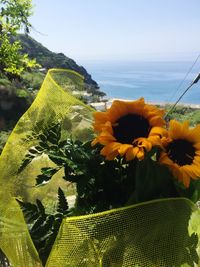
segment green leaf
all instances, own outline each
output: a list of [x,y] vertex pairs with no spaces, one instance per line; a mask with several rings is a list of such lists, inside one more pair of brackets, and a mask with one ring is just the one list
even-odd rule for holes
[[38,210],[38,211],[41,215],[41,216],[45,217],[46,216],[45,212],[45,208],[42,203],[39,199],[36,199],[36,203]]
[[53,144],[54,144],[58,145],[59,143],[59,141],[61,137],[61,125],[59,122],[58,124],[54,125],[48,130],[47,135],[47,141]]
[[[22,209],[25,218],[27,222],[31,237],[36,248],[39,254],[41,260],[44,266],[51,251],[53,245],[57,236],[63,216],[64,215],[60,213],[52,214],[46,214],[45,209],[41,201],[37,199],[35,204],[29,203],[25,203],[17,199],[17,201]],[[67,210],[67,203],[64,199],[64,196],[59,189],[59,203],[60,207],[65,213]]]
[[53,175],[59,171],[60,169],[59,167],[55,168],[47,167],[46,168],[42,168],[41,170],[42,174],[38,175],[36,179],[36,185],[41,185],[41,184],[49,182]]
[[45,237],[49,232],[50,231],[51,231],[53,224],[54,220],[54,216],[52,215],[48,215],[46,218],[46,219],[43,224],[39,225],[41,226],[39,227],[34,231],[31,229],[32,234],[38,235],[37,236],[37,238],[41,240],[45,239]]
[[45,151],[47,149],[49,149],[49,145],[46,143],[42,141],[40,143],[39,141],[39,146]]
[[33,160],[34,156],[26,156],[24,160],[22,162],[18,170],[18,174],[24,170],[31,162]]
[[44,150],[41,146],[37,145],[39,146],[35,146],[35,148],[41,155],[43,151],[44,153]]
[[38,146],[36,147],[32,147],[30,148],[25,156],[25,158],[23,159],[21,164],[18,170],[18,173],[22,172],[32,161],[35,158],[39,156],[41,156],[42,152],[43,152],[42,149],[38,150],[37,148]]
[[180,196],[188,198],[195,203],[200,200],[200,179],[196,179],[196,180],[191,179],[190,184],[190,185],[187,189],[181,182],[180,184],[177,180],[176,185],[177,191],[178,191]]
[[130,202],[136,203],[160,198],[169,197],[175,197],[179,196],[173,181],[174,179],[170,172],[169,172],[168,168],[162,165],[148,157],[143,160],[137,162],[135,178],[135,189],[132,195],[131,196],[128,204],[133,204]]
[[38,154],[38,152],[35,148],[31,148],[30,150],[29,148],[29,153],[34,155],[37,154]]
[[37,231],[45,221],[46,219],[46,215],[45,217],[41,216],[40,216],[37,218],[36,219],[31,229],[31,233],[33,233]]
[[39,139],[43,142],[45,143],[47,140],[46,134],[45,136],[42,132],[39,136]]
[[58,191],[58,202],[57,211],[62,214],[65,215],[68,213],[69,206],[68,205],[67,198],[66,200],[65,195],[62,189],[59,186]]
[[32,223],[40,216],[37,205],[27,202],[28,203],[23,202],[18,199],[15,200],[19,203],[19,204],[25,216],[25,220],[26,219],[28,223]]
[[51,161],[52,159],[52,163],[53,161],[56,165],[61,166],[65,164],[67,160],[67,158],[65,157],[62,156],[64,155],[59,155],[59,152],[54,152],[54,154],[52,153],[47,153],[48,156]]

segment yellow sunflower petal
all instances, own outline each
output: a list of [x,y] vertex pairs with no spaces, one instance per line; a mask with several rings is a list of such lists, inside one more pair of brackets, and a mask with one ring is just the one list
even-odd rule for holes
[[112,136],[114,139],[113,133],[110,129],[110,128],[105,127],[104,129],[103,127],[102,133],[101,131],[100,136]]
[[106,113],[107,112],[96,112],[93,114],[95,121],[93,125],[94,129],[94,130],[98,132],[99,130],[100,132],[102,128],[107,121],[109,121],[109,119]]
[[197,154],[198,152],[200,151],[196,152],[196,155],[195,156],[193,160],[193,163],[199,166],[200,162],[200,155]]
[[91,143],[92,146],[95,146],[99,141],[98,142],[98,137],[94,139]]
[[152,148],[152,143],[146,138],[139,138],[135,140],[134,144],[136,144],[140,149],[140,147],[145,148],[146,151],[150,151]]
[[111,142],[113,142],[117,140],[112,136],[99,136],[98,138],[98,142],[103,145],[106,145],[110,143]]
[[188,176],[184,171],[182,174],[182,181],[185,187],[188,188],[190,184],[190,177],[188,177]]
[[113,135],[113,130],[112,126],[110,122],[106,122],[105,124],[101,126],[101,132],[100,130],[101,133],[99,134],[106,133],[110,133],[108,134]]
[[139,151],[139,148],[137,147],[131,147],[133,148],[129,148],[126,153],[126,160],[129,161],[133,160],[136,156]]
[[144,154],[144,149],[142,148],[140,148],[137,154],[137,158],[140,160],[143,160],[144,158],[145,152]]
[[163,152],[162,151],[159,159],[159,162],[166,165],[170,165],[169,166],[173,164],[173,161],[168,157],[167,153]]
[[[172,119],[170,122],[169,133],[169,137],[162,138],[162,144],[166,147],[166,151],[168,146],[173,143],[169,151],[170,151],[169,156],[166,152],[162,152],[160,157],[159,162],[168,166],[171,170],[173,174],[179,181],[183,183],[186,188],[190,186],[190,179],[196,179],[200,177],[200,138],[199,134],[200,130],[200,125],[192,129],[189,128],[189,124],[186,120],[183,124]],[[174,158],[178,152],[181,153],[182,157],[181,162],[179,155],[176,160]],[[184,156],[187,164],[181,165],[182,158],[184,163]],[[184,151],[184,144],[186,144],[186,147]],[[182,141],[183,147],[180,146]],[[173,148],[175,153],[173,155]],[[194,155],[192,154],[194,149]],[[172,156],[173,160],[170,158]],[[176,144],[178,144],[177,146],[176,148]],[[175,149],[179,149],[178,151]],[[180,166],[179,164],[180,161]]]
[[178,181],[182,182],[182,172],[180,170],[179,166],[177,164],[173,164],[173,165],[168,166],[172,173],[174,177],[178,179]]
[[114,151],[106,156],[106,160],[114,160],[114,158],[118,155],[118,151]]
[[[97,112],[94,116],[95,120],[94,127],[95,131],[99,132],[99,134],[91,144],[94,145],[100,143],[105,147],[101,150],[101,154],[105,156],[110,159],[117,155],[117,153],[125,157],[130,160],[136,157],[140,159],[144,158],[145,151],[150,151],[154,145],[161,145],[161,137],[165,136],[164,130],[160,129],[165,123],[162,117],[164,112],[153,105],[145,104],[143,97],[135,101],[129,101],[129,102],[117,100],[113,102],[111,107],[107,111],[103,112]],[[137,136],[137,130],[136,132],[136,136],[134,136],[134,128],[133,126],[131,132],[125,131],[119,126],[126,127],[126,123],[128,123],[130,118],[130,123],[132,123],[136,120],[143,118],[142,123],[148,124],[148,130],[145,137],[141,136]],[[120,134],[126,134],[127,138],[122,136]],[[118,120],[124,117],[126,117],[125,120]],[[117,130],[113,127],[118,124]],[[135,116],[127,116],[132,114]],[[119,140],[123,140],[121,144]],[[155,129],[152,130],[150,129],[155,127]],[[133,144],[129,142],[132,140]],[[149,129],[151,132],[149,135]],[[131,122],[132,118],[133,122]]]
[[196,143],[194,143],[193,146],[196,150],[200,150],[200,142]]
[[168,146],[168,144],[172,141],[171,138],[167,137],[166,139],[166,137],[162,137],[161,139],[161,143],[164,148]]
[[122,144],[119,149],[119,153],[121,157],[122,156],[126,153],[128,149],[134,147],[132,145],[128,144]]
[[159,116],[156,116],[152,117],[149,121],[150,125],[153,126],[163,126],[164,124],[163,119]]
[[192,164],[194,165],[187,165],[183,166],[184,173],[185,172],[188,176],[189,177],[194,179],[198,179],[196,178],[200,177],[200,170],[199,166]]
[[188,136],[188,140],[192,142],[199,143],[200,143],[200,125],[197,125],[195,128],[191,129],[190,134]]
[[171,120],[169,124],[169,134],[172,139],[178,138],[181,137],[181,132],[180,125],[182,125],[178,122],[174,120]]
[[163,140],[159,138],[161,137],[157,136],[150,136],[146,139],[153,145],[151,146],[162,146],[162,142],[161,141]]
[[144,109],[145,104],[144,99],[145,98],[141,98],[135,101],[131,101],[127,102],[127,105],[128,111],[130,114],[133,113],[137,114],[141,114],[141,113]]
[[195,156],[197,159],[198,160],[199,159],[200,161],[200,150],[196,150],[198,151],[195,151]]
[[94,112],[93,116],[94,116],[95,121],[102,122],[103,123],[109,120],[109,119],[106,112]]
[[121,144],[116,142],[112,142],[110,143],[103,147],[105,148],[101,149],[101,155],[106,156],[118,150],[118,149],[121,145]]
[[97,145],[95,144],[99,143],[103,145],[106,145],[108,143],[116,141],[116,140],[113,135],[106,131],[103,132],[97,137],[93,140],[91,144],[93,145],[91,146]]
[[117,120],[121,117],[127,114],[128,111],[126,103],[122,101],[116,100],[114,100],[112,105],[108,112],[110,120],[112,121],[110,122],[115,122]]
[[179,122],[174,120],[171,120],[170,123],[170,129],[169,134],[170,132],[170,137],[174,139],[178,139],[181,138],[179,139],[186,137],[188,135],[188,131],[189,125],[188,121],[186,121],[182,123]]
[[153,127],[150,132],[149,135],[149,136],[153,136],[158,135],[161,137],[167,137],[168,135],[168,134],[167,130],[161,127]]
[[182,124],[182,130],[184,131],[188,131],[189,127],[189,121],[184,121]]

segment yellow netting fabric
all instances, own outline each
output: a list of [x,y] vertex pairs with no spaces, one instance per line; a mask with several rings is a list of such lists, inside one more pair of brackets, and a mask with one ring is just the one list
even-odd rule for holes
[[[34,102],[26,113],[22,117],[17,124],[10,137],[0,157],[0,248],[9,259],[13,266],[22,267],[41,266],[37,252],[28,233],[26,225],[24,221],[22,212],[13,197],[19,197],[26,201],[33,201],[34,199],[42,197],[47,199],[53,195],[54,196],[60,182],[55,180],[44,188],[35,188],[35,178],[42,166],[46,166],[51,163],[44,157],[27,167],[19,176],[17,172],[28,148],[39,143],[36,136],[48,125],[62,120],[63,133],[73,134],[78,137],[78,133],[83,129],[91,127],[92,116],[91,115],[93,109],[85,105],[80,101],[69,93],[71,89],[78,90],[83,90],[83,77],[75,72],[68,70],[50,70],[47,75],[37,96]],[[57,183],[54,187],[52,183]],[[55,192],[51,192],[54,188]],[[64,85],[61,88],[60,84]]]
[[[186,199],[168,199],[145,203],[138,205],[86,216],[74,217],[63,220],[59,233],[46,265],[48,267],[63,267],[67,266],[72,267],[82,266],[87,267],[99,266],[109,267],[130,266],[146,267],[161,266],[165,267],[194,266],[200,266],[197,262],[200,232],[200,213],[196,206]],[[26,152],[31,146],[36,145],[38,141],[36,137],[46,125],[62,121],[62,132],[64,136],[71,134],[79,139],[79,133],[86,128],[90,128],[92,120],[92,109],[78,100],[69,93],[71,89],[78,90],[83,90],[83,80],[81,76],[72,71],[65,70],[50,70],[47,75],[36,99],[30,108],[19,121],[10,137],[0,158],[0,248],[8,258],[13,267],[37,267],[42,266],[29,234],[21,210],[13,197],[20,197],[27,201],[32,201],[36,198],[54,199],[54,194],[61,182],[62,173],[58,174],[49,184],[41,188],[34,187],[36,176],[42,166],[52,165],[44,156],[38,161],[34,161],[18,176],[17,171]]]
[[[0,248],[8,258],[13,267],[40,267],[42,266],[40,262],[38,254],[33,244],[24,220],[22,212],[20,210],[18,205],[14,199],[7,199],[7,202],[4,203],[5,199],[1,200],[1,204],[0,227]],[[4,205],[5,208],[1,207]]]
[[72,267],[79,266],[84,267],[98,267],[102,266],[107,267],[128,267],[132,266],[145,267],[161,266],[165,267],[180,266],[193,266],[193,260],[197,258],[195,250],[195,246],[196,239],[191,233],[200,233],[199,216],[199,211],[195,209],[193,204],[189,201],[185,199],[167,199],[169,200],[153,201],[128,207],[86,216],[81,216],[67,219],[63,221],[60,231],[47,264],[48,267],[59,266],[68,266]]
[[[38,141],[36,136],[48,125],[59,121],[63,121],[63,131],[78,136],[77,134],[81,129],[91,127],[92,116],[91,114],[93,109],[83,103],[69,93],[69,92],[72,87],[78,90],[83,89],[83,78],[75,72],[66,70],[57,70],[52,69],[48,73],[36,98],[32,105],[19,121],[8,140],[8,141],[2,153],[0,160],[0,189],[6,188],[12,195],[17,196],[30,197],[33,193],[34,189],[32,187],[35,183],[35,176],[37,169],[39,170],[41,166],[35,165],[34,164],[19,176],[15,176],[18,169],[26,152],[31,146],[36,145]],[[72,125],[68,131],[69,125],[65,125],[70,121]],[[58,82],[65,85],[63,89]],[[35,136],[31,134],[34,132]],[[31,135],[29,139],[29,134]]]

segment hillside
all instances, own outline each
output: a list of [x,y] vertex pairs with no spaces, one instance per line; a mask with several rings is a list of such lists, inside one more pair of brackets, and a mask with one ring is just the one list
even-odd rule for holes
[[47,70],[51,68],[64,68],[73,70],[83,75],[88,86],[88,91],[94,94],[95,95],[102,96],[106,95],[104,93],[99,91],[99,87],[97,83],[93,80],[84,67],[77,65],[77,63],[72,59],[66,56],[62,53],[55,53],[51,51],[35,40],[29,36],[20,34],[22,35],[18,35],[18,39],[21,41],[22,45],[22,53],[26,53],[28,54],[30,58],[35,58],[40,65]]
[[22,53],[28,54],[30,58],[35,58],[40,65],[43,70],[29,71],[24,72],[19,79],[11,79],[4,73],[0,72],[0,154],[2,149],[2,148],[6,141],[9,134],[18,120],[22,115],[29,107],[34,100],[37,93],[40,88],[45,76],[48,69],[53,68],[62,68],[74,70],[84,76],[85,84],[86,84],[85,89],[87,93],[77,95],[75,96],[87,103],[92,102],[99,101],[101,97],[105,95],[104,93],[100,91],[97,83],[93,80],[91,76],[84,67],[78,65],[73,59],[69,58],[62,53],[56,53],[52,52],[41,44],[32,38],[26,35],[18,35],[17,38],[21,41],[22,45]]

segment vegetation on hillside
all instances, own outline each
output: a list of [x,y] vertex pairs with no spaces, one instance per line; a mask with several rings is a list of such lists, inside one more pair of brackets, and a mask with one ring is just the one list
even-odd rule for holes
[[[53,68],[61,68],[73,70],[81,74],[84,78],[86,95],[90,95],[90,101],[97,101],[105,94],[99,90],[98,84],[96,83],[82,66],[78,66],[75,61],[67,57],[62,53],[55,54],[49,50],[32,38],[28,36],[31,26],[29,22],[29,17],[32,12],[32,0],[0,0],[0,85],[0,154],[9,134],[18,120],[31,104],[40,88],[48,69]],[[89,99],[80,93],[75,96],[79,98],[86,103]],[[18,34],[19,30],[24,30],[24,34]]]
[[32,69],[38,66],[35,59],[30,59],[27,54],[20,52],[21,48],[21,44],[19,40],[12,40],[17,34],[20,30],[24,30],[24,32],[28,33],[30,29],[31,25],[29,21],[29,18],[32,13],[32,0],[0,0],[0,45],[1,43],[0,50],[0,72],[6,75],[10,79],[19,78],[22,72],[26,70]]
[[35,40],[29,36],[22,34],[21,34],[17,36],[17,41],[19,39],[22,44],[22,52],[29,55],[30,58],[35,58],[38,63],[42,66],[42,68],[48,69],[53,68],[61,68],[74,70],[83,76],[86,84],[87,84],[87,88],[90,92],[99,96],[103,96],[106,94],[100,91],[99,92],[99,87],[97,83],[93,80],[84,67],[77,65],[75,61],[72,59],[66,56],[62,53],[55,53],[51,51]]
[[[181,122],[186,121],[186,120],[189,121],[191,126],[194,126],[200,123],[200,109],[195,109],[190,107],[179,105],[175,107],[173,111],[169,113],[168,118],[169,120],[174,119],[175,119]],[[166,110],[170,110],[170,105],[167,105],[166,108]]]
[[[14,125],[22,114],[25,112],[32,102],[43,81],[47,71],[50,68],[61,68],[70,69],[75,71],[81,74],[84,78],[85,85],[84,89],[87,94],[91,94],[90,99],[91,102],[97,101],[106,94],[100,91],[98,85],[91,77],[83,67],[79,66],[71,59],[62,54],[63,53],[57,54],[50,51],[32,38],[26,35],[19,35],[14,39],[21,42],[21,46],[22,48],[21,53],[27,55],[31,58],[35,58],[38,63],[39,63],[41,68],[36,70],[32,69],[28,71],[24,71],[17,77],[11,77],[7,73],[0,71],[0,130],[5,130],[10,125],[14,126]],[[86,103],[87,101],[83,94],[75,95]],[[8,109],[4,110],[4,101],[6,104]]]

